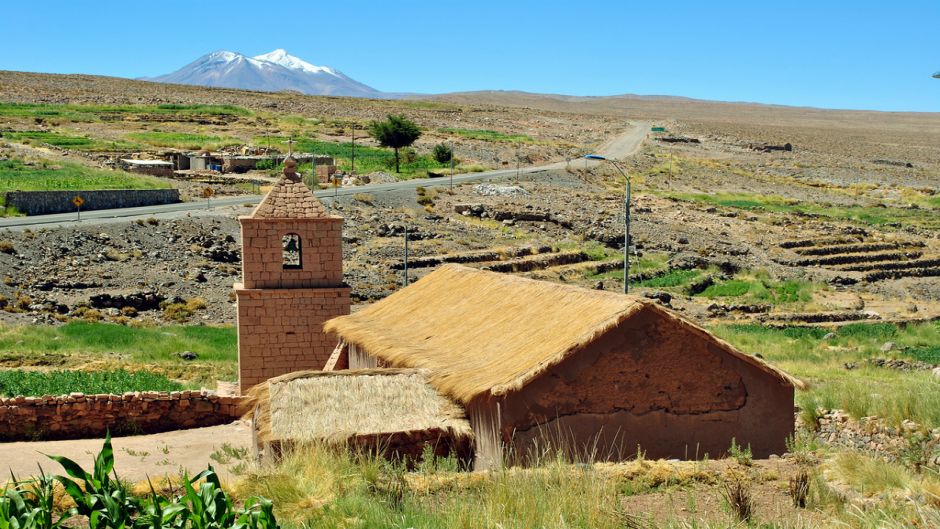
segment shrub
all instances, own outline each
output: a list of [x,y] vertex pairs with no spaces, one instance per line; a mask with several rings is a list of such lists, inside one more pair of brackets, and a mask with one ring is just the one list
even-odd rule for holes
[[453,157],[453,152],[451,146],[444,143],[440,143],[435,145],[432,151],[432,155],[437,162],[442,164],[449,163]]
[[356,193],[352,198],[356,201],[365,204],[370,205],[374,205],[374,196],[370,194],[366,193]]
[[15,253],[15,249],[13,243],[7,240],[2,240],[0,243],[0,252],[8,254],[11,254]]

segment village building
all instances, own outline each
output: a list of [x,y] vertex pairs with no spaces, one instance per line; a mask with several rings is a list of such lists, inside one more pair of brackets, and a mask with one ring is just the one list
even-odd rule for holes
[[288,159],[282,177],[249,217],[242,217],[243,283],[237,286],[240,390],[254,397],[257,440],[261,448],[317,439],[375,446],[380,439],[398,455],[421,453],[422,445],[459,450],[472,439],[473,467],[491,469],[506,462],[523,464],[542,454],[561,449],[576,459],[617,460],[634,457],[639,451],[653,458],[696,458],[725,455],[733,443],[750,447],[756,458],[783,453],[794,429],[793,398],[798,381],[645,298],[528,279],[448,264],[392,295],[350,315],[349,288],[343,283],[341,217],[330,215],[295,173],[296,161]]
[[428,370],[431,386],[466,409],[475,440],[475,469],[491,468],[506,462],[524,462],[536,452],[562,449],[574,456],[613,461],[635,456],[638,450],[654,458],[696,458],[725,455],[733,442],[750,447],[756,457],[785,453],[785,441],[793,432],[793,392],[799,382],[650,301],[641,298],[534,280],[447,264],[412,285],[353,314],[330,320],[325,329],[339,336],[344,346],[331,361],[339,368],[416,368]]
[[296,173],[296,162],[289,157],[285,162],[284,174],[249,216],[239,218],[243,245],[242,260],[242,283],[236,284],[240,386],[243,392],[255,385],[273,377],[300,370],[322,369],[333,350],[336,340],[323,332],[323,323],[329,319],[350,312],[350,290],[343,280],[342,245],[342,217],[330,215]]
[[124,170],[130,172],[155,176],[169,177],[173,175],[173,163],[168,161],[152,159],[120,159],[121,165]]

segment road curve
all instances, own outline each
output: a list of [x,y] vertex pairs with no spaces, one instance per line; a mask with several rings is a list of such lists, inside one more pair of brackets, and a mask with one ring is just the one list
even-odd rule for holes
[[[565,168],[568,162],[556,162],[551,164],[523,167],[519,169],[504,169],[475,173],[462,174],[449,177],[418,179],[315,191],[315,195],[322,198],[351,195],[361,193],[377,193],[422,187],[443,187],[466,183]],[[81,214],[82,220],[93,220],[101,222],[125,220],[129,218],[180,212],[192,212],[213,208],[254,204],[261,200],[261,195],[242,196],[213,199],[208,204],[202,200],[171,204],[140,207],[86,211]],[[635,122],[632,127],[599,147],[598,154],[615,159],[630,156],[638,151],[647,135],[649,124],[644,122]],[[34,226],[69,226],[78,224],[75,213],[65,213],[22,217],[0,218],[0,228],[20,228]],[[586,167],[593,167],[602,162],[594,160],[578,161]]]

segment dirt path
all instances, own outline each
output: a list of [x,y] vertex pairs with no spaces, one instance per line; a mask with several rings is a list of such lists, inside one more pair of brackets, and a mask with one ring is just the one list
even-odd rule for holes
[[[194,475],[212,464],[224,480],[233,478],[233,468],[240,464],[249,462],[251,434],[248,422],[237,421],[227,425],[169,432],[157,434],[114,438],[112,442],[115,456],[115,469],[122,479],[137,482],[166,475],[175,476],[183,469]],[[83,439],[76,440],[0,443],[0,468],[8,477],[11,471],[18,479],[37,474],[39,464],[46,473],[62,473],[62,468],[42,454],[62,455],[74,460],[87,470],[91,469],[95,455],[100,451],[103,439]]]

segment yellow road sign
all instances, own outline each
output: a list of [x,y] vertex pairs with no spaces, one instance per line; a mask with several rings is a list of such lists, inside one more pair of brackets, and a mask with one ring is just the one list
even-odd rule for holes
[[207,187],[203,189],[202,193],[203,197],[208,199],[214,195],[214,191],[212,187]]
[[74,205],[78,208],[80,208],[85,202],[85,200],[80,196],[75,196],[71,201],[73,205]]

